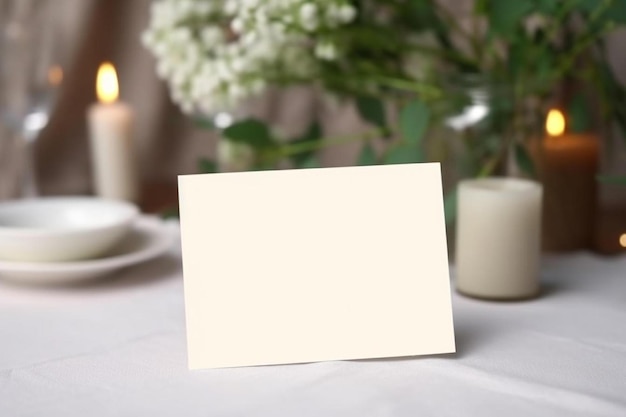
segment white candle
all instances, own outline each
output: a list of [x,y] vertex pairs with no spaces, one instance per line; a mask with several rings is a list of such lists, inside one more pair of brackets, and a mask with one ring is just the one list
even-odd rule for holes
[[463,181],[459,184],[456,258],[457,276],[457,289],[464,294],[481,298],[498,299],[521,299],[535,296],[539,290],[538,272],[540,252],[542,188],[540,184],[533,181],[509,178],[485,178]]
[[99,103],[93,104],[88,111],[88,120],[96,194],[105,198],[125,200],[133,202],[137,202],[139,195],[136,168],[132,137],[132,131],[134,119],[134,113],[131,107],[122,102],[118,101],[119,91],[116,73],[114,67],[109,63],[105,63],[100,66],[97,79],[97,92]]

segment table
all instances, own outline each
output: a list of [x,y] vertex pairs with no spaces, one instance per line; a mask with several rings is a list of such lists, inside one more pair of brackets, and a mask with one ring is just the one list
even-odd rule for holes
[[[347,361],[198,371],[187,370],[180,253],[177,245],[168,256],[122,272],[100,282],[68,288],[23,288],[0,283],[0,416],[174,416],[396,416],[592,416],[626,416],[626,257],[604,258],[585,253],[547,258],[543,265],[544,296],[533,301],[512,303],[483,302],[452,294],[458,353],[454,355],[380,360]],[[171,233],[178,234],[177,223],[170,223]]]

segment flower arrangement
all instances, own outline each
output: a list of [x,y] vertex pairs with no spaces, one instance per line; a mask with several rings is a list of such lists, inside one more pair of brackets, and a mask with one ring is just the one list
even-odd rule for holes
[[339,52],[334,41],[336,29],[352,23],[357,11],[347,0],[337,0],[318,2],[299,0],[271,1],[233,0],[212,2],[184,0],[180,1],[161,1],[153,3],[151,27],[144,35],[144,41],[159,60],[158,74],[169,82],[174,99],[187,114],[196,111],[208,113],[231,108],[264,90],[268,85],[310,82],[321,77],[322,63],[335,61]]
[[[531,173],[532,169],[525,141],[531,135],[526,128],[544,119],[547,105],[556,101],[568,107],[569,116],[580,129],[588,128],[590,110],[586,98],[568,86],[582,83],[592,86],[599,99],[601,116],[626,131],[626,90],[617,80],[608,62],[605,43],[606,35],[626,22],[626,2],[619,0],[541,0],[509,2],[498,0],[475,0],[469,12],[458,16],[442,2],[435,0],[231,0],[157,0],[152,4],[151,23],[142,40],[157,58],[157,73],[168,82],[173,100],[188,114],[208,116],[232,108],[272,86],[314,85],[331,94],[354,101],[361,117],[373,128],[346,138],[326,138],[315,120],[308,132],[297,138],[278,138],[263,121],[251,119],[238,121],[221,132],[227,142],[248,147],[254,154],[252,169],[271,167],[288,157],[295,166],[315,166],[315,150],[348,140],[361,140],[363,145],[358,164],[417,162],[425,160],[424,137],[429,128],[446,118],[439,105],[445,99],[459,110],[466,109],[476,86],[499,86],[499,94],[489,96],[479,122],[491,132],[488,138],[469,129],[461,144],[473,159],[468,175],[486,175],[492,172],[512,148],[521,166]],[[370,142],[376,138],[388,138],[384,152],[375,152]],[[458,84],[450,80],[470,80],[470,87],[451,95]],[[215,167],[205,161],[205,169]],[[398,112],[386,111],[393,106]]]

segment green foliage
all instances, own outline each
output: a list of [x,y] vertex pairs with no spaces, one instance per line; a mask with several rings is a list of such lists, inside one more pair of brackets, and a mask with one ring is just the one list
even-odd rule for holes
[[527,0],[517,1],[489,0],[481,2],[480,9],[487,17],[491,31],[508,39],[512,39],[517,34],[517,30],[522,23],[524,18],[533,10],[533,6],[532,2]]
[[178,208],[170,208],[163,210],[161,213],[161,218],[166,220],[169,219],[179,219],[180,216]]
[[416,30],[427,31],[429,30],[433,32],[443,47],[448,49],[452,49],[453,45],[449,35],[449,31],[445,24],[437,13],[437,10],[433,0],[409,0],[408,10],[405,10],[405,16],[409,16],[412,20],[411,21],[415,26]]
[[401,143],[396,145],[389,148],[384,157],[383,162],[386,164],[395,164],[416,163],[425,162],[425,158],[423,152],[417,147],[413,145],[409,144],[405,144]]
[[198,161],[198,171],[201,173],[214,173],[218,171],[218,168],[216,162],[208,159],[206,158],[200,158]]
[[514,153],[516,162],[518,167],[520,168],[522,172],[531,177],[533,177],[536,175],[535,166],[533,161],[528,152],[527,148],[523,145],[516,143],[514,146]]
[[584,94],[579,93],[574,96],[569,104],[567,111],[568,117],[568,126],[569,130],[580,133],[581,132],[588,132],[591,127],[590,113],[591,111],[588,107]]
[[447,225],[451,225],[456,221],[457,213],[458,191],[455,187],[455,189],[445,195],[444,200],[444,209],[445,221]]
[[311,155],[301,163],[298,167],[303,169],[306,168],[319,168],[323,166],[317,157],[313,155]]
[[626,2],[623,0],[613,0],[612,4],[607,12],[607,15],[612,17],[613,22],[620,24],[626,24]]
[[222,134],[224,138],[235,142],[249,145],[257,149],[262,149],[272,147],[276,145],[276,141],[273,137],[267,124],[257,119],[250,118],[235,123],[223,130]]
[[[316,155],[319,149],[352,141],[362,141],[356,164],[360,165],[389,164],[422,162],[427,161],[425,136],[430,127],[442,125],[443,117],[461,113],[474,102],[468,93],[480,85],[490,91],[485,103],[490,112],[478,123],[463,131],[461,146],[465,152],[459,171],[468,175],[491,175],[501,169],[505,158],[513,151],[516,162],[524,174],[535,175],[535,169],[526,141],[538,134],[530,125],[545,118],[545,109],[556,101],[567,110],[569,129],[578,132],[592,128],[592,112],[583,95],[573,95],[569,85],[591,82],[596,88],[605,120],[614,121],[621,127],[626,139],[626,91],[610,68],[604,45],[605,35],[616,26],[626,24],[626,0],[475,0],[472,19],[477,25],[461,25],[452,9],[435,0],[396,0],[385,2],[354,0],[353,4],[360,10],[355,21],[336,32],[325,34],[336,43],[342,54],[340,60],[320,62],[319,83],[327,89],[353,99],[360,116],[372,129],[348,137],[325,138],[319,124],[313,123],[303,135],[285,143],[274,137],[266,124],[256,119],[247,119],[236,123],[223,131],[225,139],[254,147],[260,167],[279,166],[279,161],[286,159],[295,167],[317,167],[321,165]],[[372,140],[390,137],[389,145],[378,154],[372,146]],[[407,67],[405,58],[413,54],[418,67],[431,68],[420,72]],[[474,85],[464,86],[450,94],[456,80],[478,80]],[[375,11],[384,6],[387,19],[383,24]],[[200,171],[209,172],[215,166],[208,164]],[[389,109],[400,110],[396,119]],[[441,100],[448,107],[442,111]]]
[[400,131],[404,140],[411,145],[419,145],[427,129],[430,116],[430,110],[421,100],[415,99],[410,102],[401,110],[399,123],[400,125]]
[[357,97],[356,102],[357,108],[361,117],[368,122],[383,129],[386,129],[386,118],[384,104],[381,99],[369,96],[362,97]]
[[[321,127],[317,121],[312,123],[304,134],[290,142],[295,145],[304,145],[305,147],[318,148],[316,145],[321,143],[323,133]],[[296,153],[290,156],[293,164],[297,167],[304,167],[311,159],[315,155],[315,150],[307,150],[302,152]]]
[[370,165],[376,165],[378,162],[378,158],[371,144],[367,143],[361,148],[361,150],[357,160],[357,165],[363,166]]
[[201,129],[211,130],[215,129],[215,126],[212,120],[209,118],[201,116],[197,116],[192,119],[194,123],[195,126]]
[[623,186],[626,186],[626,177],[605,176],[598,176],[598,180],[602,183],[607,184]]

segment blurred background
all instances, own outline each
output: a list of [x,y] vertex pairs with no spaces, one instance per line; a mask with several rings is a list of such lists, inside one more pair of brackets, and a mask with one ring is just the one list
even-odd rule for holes
[[[173,104],[167,85],[155,74],[158,64],[153,55],[142,43],[142,35],[150,25],[152,0],[57,0],[53,2],[0,0],[0,27],[5,38],[4,48],[0,47],[0,89],[4,101],[0,129],[0,198],[7,199],[27,194],[28,166],[34,167],[34,173],[41,195],[91,194],[95,191],[86,112],[96,100],[95,85],[99,66],[106,61],[114,63],[119,78],[120,98],[135,111],[133,142],[136,152],[141,204],[152,212],[176,205],[176,175],[199,172],[198,159],[216,160],[219,132],[199,125],[198,120],[183,114],[178,105]],[[267,121],[285,137],[300,135],[315,119],[322,124],[325,136],[342,135],[358,130],[366,124],[352,103],[329,100],[314,87],[292,87],[279,91],[271,89],[260,97],[245,102],[236,112]],[[616,177],[626,174],[625,147],[619,133],[607,136],[602,144],[600,173]],[[13,87],[29,82],[30,75],[19,69],[20,62],[33,56],[47,62],[44,78],[48,84],[43,93],[34,90],[25,102],[19,92],[11,93]],[[626,57],[623,53],[626,31],[620,28],[608,34],[605,39],[611,67],[621,83],[626,82]],[[353,165],[360,151],[360,144],[352,142],[320,149],[318,162],[323,166]],[[626,187],[599,185],[599,205],[618,213],[611,216],[624,218],[623,209],[626,204]],[[25,17],[47,23],[32,23],[30,27],[41,27],[35,38],[7,45],[6,39],[20,36],[15,24]],[[458,18],[458,23],[463,27],[474,6],[472,1],[449,0],[441,2]],[[34,157],[29,163],[28,153]]]
[[[76,194],[90,192],[92,186],[85,113],[89,105],[95,102],[95,79],[98,67],[104,61],[111,61],[117,66],[122,98],[136,109],[135,139],[139,150],[141,178],[144,183],[175,181],[175,175],[195,172],[199,155],[212,155],[215,151],[216,133],[198,128],[171,103],[166,86],[155,74],[155,57],[141,44],[141,34],[149,25],[150,0],[55,0],[48,17],[58,25],[56,33],[67,60],[67,69],[55,108],[51,115],[50,121],[37,144],[36,155],[36,167],[42,194]],[[250,111],[281,122],[286,129],[301,130],[308,122],[314,98],[303,89],[286,93],[274,93],[257,103],[252,103]],[[2,135],[2,180],[1,194],[4,199],[14,195],[19,166],[17,157],[18,147],[6,131]],[[325,115],[335,131],[350,131],[359,120],[354,111],[347,106],[339,109],[333,108],[331,116]],[[608,40],[612,54],[612,63],[620,75],[626,80],[626,56],[622,53],[626,37],[626,33],[615,33]],[[350,165],[357,148],[349,145],[328,150],[322,157],[326,165]],[[461,15],[460,3],[471,3],[456,0],[454,9]],[[2,55],[1,60],[11,59]]]

